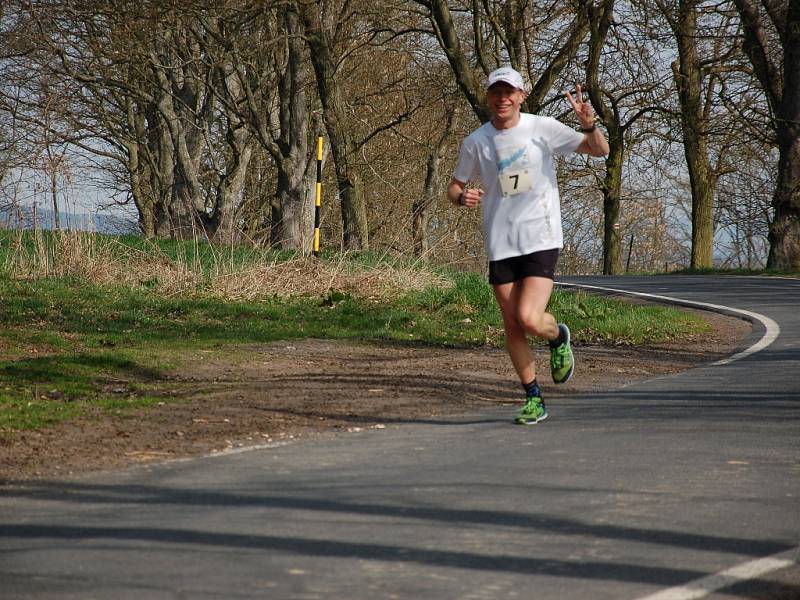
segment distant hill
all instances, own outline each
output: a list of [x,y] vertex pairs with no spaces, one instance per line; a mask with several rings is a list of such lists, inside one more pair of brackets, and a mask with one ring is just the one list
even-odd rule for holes
[[[79,213],[58,211],[60,228],[65,230],[92,231],[107,234],[123,234],[138,233],[137,222],[132,218],[99,212],[94,214],[85,212]],[[0,227],[11,229],[23,228],[32,229],[35,225],[42,229],[49,230],[55,229],[55,214],[53,210],[39,208],[36,213],[36,225],[34,222],[33,207],[19,207],[14,209],[0,207]]]

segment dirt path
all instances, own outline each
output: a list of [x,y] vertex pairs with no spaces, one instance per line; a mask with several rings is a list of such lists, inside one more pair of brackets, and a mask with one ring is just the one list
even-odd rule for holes
[[[119,415],[96,415],[35,432],[23,432],[0,437],[0,482],[48,477],[176,458],[312,435],[322,432],[409,423],[478,410],[488,404],[509,405],[509,416],[520,399],[520,389],[504,349],[449,349],[405,345],[314,340],[248,346],[224,353],[197,352],[190,365],[171,375],[162,386],[181,401]],[[576,347],[577,371],[571,383],[555,388],[543,372],[545,397],[553,407],[563,395],[612,389],[638,379],[677,372],[735,353],[751,329],[749,322],[702,312],[715,331],[684,343],[636,347]],[[547,365],[545,348],[537,349],[538,365]]]

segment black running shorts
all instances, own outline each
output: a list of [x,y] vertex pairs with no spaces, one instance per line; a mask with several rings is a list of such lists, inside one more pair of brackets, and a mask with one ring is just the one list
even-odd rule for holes
[[489,261],[489,283],[493,285],[508,283],[520,280],[524,278],[533,276],[554,279],[554,274],[560,250],[556,248],[496,261]]

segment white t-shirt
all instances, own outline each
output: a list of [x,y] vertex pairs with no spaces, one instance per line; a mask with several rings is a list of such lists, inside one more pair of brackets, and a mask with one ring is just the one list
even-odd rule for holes
[[485,194],[482,200],[484,238],[489,260],[494,261],[545,250],[563,247],[559,192],[557,186],[555,156],[573,153],[584,139],[583,135],[553,118],[522,113],[518,124],[511,129],[498,130],[488,121],[466,138],[462,145],[453,178],[464,183],[479,177]]

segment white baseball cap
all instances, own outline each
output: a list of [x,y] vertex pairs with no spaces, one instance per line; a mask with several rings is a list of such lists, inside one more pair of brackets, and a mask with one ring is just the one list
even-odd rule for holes
[[491,72],[486,80],[485,85],[487,89],[496,83],[500,82],[504,82],[519,90],[526,91],[525,84],[522,75],[514,69],[510,67],[501,67]]

